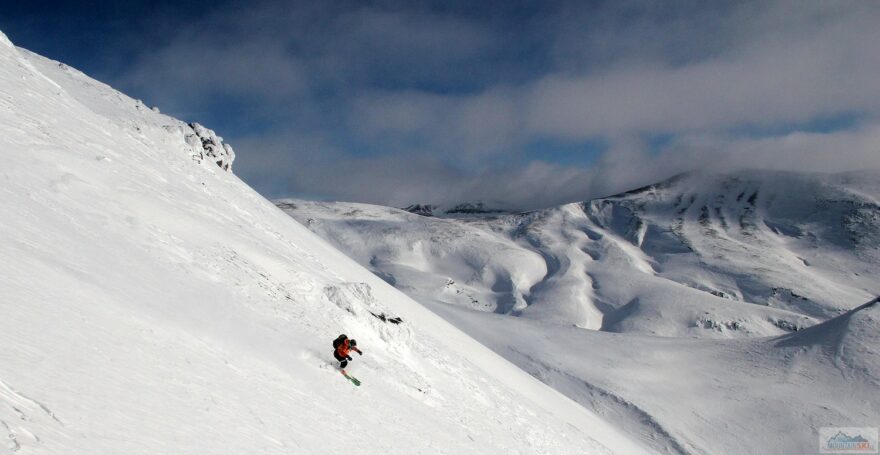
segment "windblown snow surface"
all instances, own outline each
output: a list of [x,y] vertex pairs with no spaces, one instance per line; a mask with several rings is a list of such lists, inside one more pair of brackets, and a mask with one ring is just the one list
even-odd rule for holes
[[880,418],[880,358],[877,305],[856,308],[880,294],[880,172],[870,171],[833,175],[756,171],[722,174],[689,174],[624,194],[527,213],[493,216],[427,217],[392,208],[361,204],[282,200],[276,204],[369,269],[557,390],[611,419],[655,449],[671,453],[817,453],[819,428],[826,426],[879,426]]
[[[16,48],[0,33],[0,311],[0,454],[316,453],[643,453],[646,449],[575,402],[541,383],[382,281],[277,209],[228,171],[234,154],[212,131],[167,117],[64,65]],[[330,341],[341,332],[357,339],[365,353],[349,369],[364,385],[355,388],[332,365]],[[386,324],[371,315],[371,310],[403,317],[403,325]]]

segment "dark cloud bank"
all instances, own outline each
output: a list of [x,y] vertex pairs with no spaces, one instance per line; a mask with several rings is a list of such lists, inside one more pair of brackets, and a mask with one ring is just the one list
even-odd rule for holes
[[[752,167],[820,171],[880,168],[880,3],[860,1],[624,2],[510,2],[474,3],[390,2],[232,3],[178,25],[116,77],[117,84],[143,94],[166,111],[190,117],[220,109],[239,156],[237,173],[269,197],[300,196],[401,205],[417,202],[446,203],[467,200],[496,201],[525,209],[590,198],[648,183],[687,169]],[[566,147],[566,159],[558,159],[553,146]],[[579,144],[602,144],[601,150],[585,146],[579,153]]]

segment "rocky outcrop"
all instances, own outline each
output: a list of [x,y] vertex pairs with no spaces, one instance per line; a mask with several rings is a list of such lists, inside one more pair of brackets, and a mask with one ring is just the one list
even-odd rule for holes
[[408,212],[423,216],[430,217],[434,217],[434,210],[439,207],[435,205],[425,204],[414,204],[402,209]]
[[194,152],[193,158],[200,163],[207,160],[216,164],[222,169],[231,172],[235,154],[232,147],[228,144],[224,143],[222,137],[216,135],[214,131],[207,128],[198,123],[190,123],[189,125],[192,130],[192,134],[186,134],[185,138],[187,143],[193,148]]

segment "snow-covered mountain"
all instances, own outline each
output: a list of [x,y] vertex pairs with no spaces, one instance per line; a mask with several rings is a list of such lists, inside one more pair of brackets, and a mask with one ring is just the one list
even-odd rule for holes
[[[144,453],[644,453],[634,438],[613,428],[591,412],[533,378],[382,281],[277,209],[231,173],[233,150],[208,129],[165,116],[64,65],[16,48],[0,33],[0,152],[3,160],[0,213],[0,453]],[[358,339],[365,355],[354,360],[350,371],[365,383],[357,389],[331,366],[330,342],[340,331]],[[387,324],[370,313],[401,316],[403,324]]]
[[422,301],[431,300],[482,310],[616,332],[635,332],[666,336],[747,337],[784,334],[826,320],[880,293],[875,271],[880,264],[880,172],[820,175],[772,172],[741,172],[722,175],[688,175],[616,196],[527,213],[477,218],[429,218],[395,209],[369,205],[291,200],[277,201],[283,209],[379,275]]
[[880,420],[876,305],[852,310],[880,294],[877,273],[880,256],[880,172],[872,171],[834,175],[746,171],[724,174],[689,174],[616,196],[515,215],[439,219],[375,205],[279,200],[279,206],[363,265],[561,392],[610,418],[657,449],[674,453],[799,453],[815,451],[819,426],[870,426]]

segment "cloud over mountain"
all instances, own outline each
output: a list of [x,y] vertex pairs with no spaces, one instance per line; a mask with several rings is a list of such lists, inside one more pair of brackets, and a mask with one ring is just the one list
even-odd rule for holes
[[230,3],[183,25],[164,44],[143,52],[118,78],[120,84],[142,93],[170,112],[221,106],[235,134],[227,134],[241,149],[238,171],[260,190],[273,196],[294,194],[394,204],[439,201],[444,198],[499,199],[516,206],[531,207],[593,197],[624,186],[610,182],[646,183],[692,167],[714,165],[787,167],[804,170],[879,168],[880,58],[873,45],[880,40],[880,6],[866,2],[777,2],[691,3],[652,5],[639,2],[564,2],[478,5],[420,2],[250,4]]

